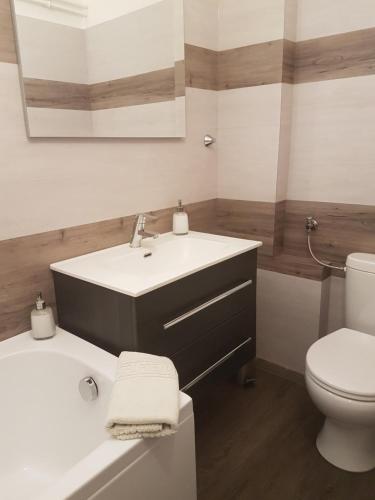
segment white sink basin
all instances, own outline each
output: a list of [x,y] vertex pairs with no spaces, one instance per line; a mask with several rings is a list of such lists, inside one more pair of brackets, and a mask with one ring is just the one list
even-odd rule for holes
[[[50,265],[52,270],[110,289],[135,297],[146,293],[198,271],[235,256],[261,246],[262,242],[194,232],[190,232],[187,236],[176,236],[171,233],[162,234],[158,239],[144,239],[141,248],[132,248],[127,244],[114,247],[67,260],[56,263]],[[144,256],[151,252],[150,256]]]

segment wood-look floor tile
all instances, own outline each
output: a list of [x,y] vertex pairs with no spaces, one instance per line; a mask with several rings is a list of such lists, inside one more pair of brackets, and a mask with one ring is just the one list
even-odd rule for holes
[[243,389],[230,382],[215,383],[206,387],[201,399],[195,403],[197,456],[198,500],[374,500],[375,473],[355,474],[337,469],[322,458],[315,447],[315,439],[324,419],[313,404],[303,386],[258,369],[256,388]]

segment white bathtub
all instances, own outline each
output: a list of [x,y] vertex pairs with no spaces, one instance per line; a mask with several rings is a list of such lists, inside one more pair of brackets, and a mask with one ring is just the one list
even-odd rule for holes
[[[55,338],[43,341],[34,341],[27,332],[0,343],[0,500],[60,500],[64,499],[85,500],[196,500],[194,433],[194,422],[191,399],[186,395],[181,393],[180,427],[173,437],[147,440],[119,441],[110,438],[104,428],[107,405],[118,358],[60,329]],[[90,402],[83,401],[78,389],[79,380],[91,375],[99,387],[99,398]]]

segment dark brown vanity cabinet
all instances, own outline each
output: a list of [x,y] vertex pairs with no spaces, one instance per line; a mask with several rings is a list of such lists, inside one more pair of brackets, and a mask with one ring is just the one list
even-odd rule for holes
[[199,382],[212,372],[238,369],[255,356],[256,322],[256,285],[257,251],[251,250],[209,267],[138,297],[133,297],[54,271],[59,326],[116,355],[125,350],[138,351],[171,357],[178,371],[181,388]]

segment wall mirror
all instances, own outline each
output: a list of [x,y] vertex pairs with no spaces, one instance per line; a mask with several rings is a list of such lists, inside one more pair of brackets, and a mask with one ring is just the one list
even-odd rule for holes
[[183,0],[13,0],[13,14],[16,27],[18,51],[28,136],[33,137],[185,137],[185,81]]

